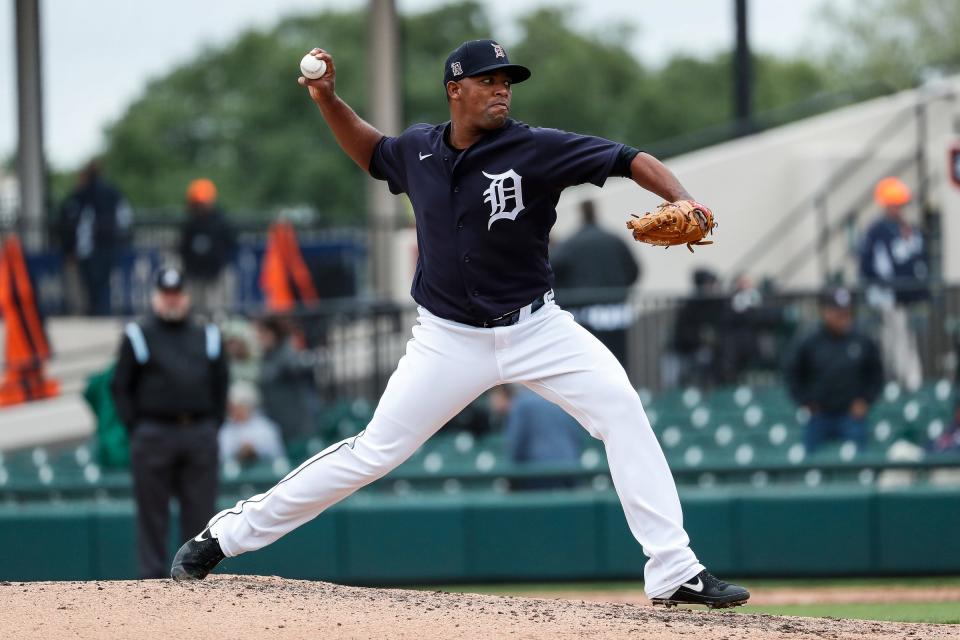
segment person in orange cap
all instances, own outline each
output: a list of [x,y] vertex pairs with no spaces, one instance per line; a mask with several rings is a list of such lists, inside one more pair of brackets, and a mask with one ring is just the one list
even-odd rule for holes
[[901,208],[910,202],[911,198],[911,193],[909,187],[901,180],[893,175],[882,179],[878,182],[875,188],[874,195],[875,201],[881,206],[885,208]]
[[874,191],[875,202],[885,211],[883,217],[872,224],[868,230],[862,246],[860,265],[861,277],[867,285],[878,285],[891,290],[897,302],[904,303],[926,298],[926,283],[929,271],[925,243],[921,231],[905,219],[904,209],[911,201],[911,192],[908,186],[897,177],[890,176],[878,181]]
[[188,284],[195,309],[202,315],[229,308],[232,276],[229,266],[236,252],[236,237],[234,229],[218,206],[218,192],[215,183],[207,178],[197,178],[190,183],[186,191],[187,215],[181,229],[180,253]]
[[875,186],[874,200],[885,213],[869,227],[862,243],[860,257],[860,275],[867,292],[867,301],[878,310],[882,318],[882,342],[886,367],[908,388],[919,387],[922,375],[915,333],[909,326],[906,308],[928,298],[929,264],[925,240],[921,231],[905,219],[905,209],[912,199],[910,188],[896,176],[882,178]]

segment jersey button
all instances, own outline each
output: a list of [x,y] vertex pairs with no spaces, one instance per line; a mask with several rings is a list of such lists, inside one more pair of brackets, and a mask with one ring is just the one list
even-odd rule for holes
[[457,228],[458,230],[464,228],[464,224],[461,220],[459,223],[458,221]]
[[465,263],[469,263],[471,260],[470,256],[469,255],[465,255],[464,257],[464,261]]
[[459,191],[459,187],[454,187],[453,191],[456,193],[460,192]]
[[476,297],[479,296],[479,291],[477,290],[473,290],[472,293],[472,295]]

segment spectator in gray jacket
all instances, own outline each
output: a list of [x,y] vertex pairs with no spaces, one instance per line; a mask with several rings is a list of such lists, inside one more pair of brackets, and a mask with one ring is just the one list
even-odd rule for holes
[[255,386],[245,381],[239,381],[232,384],[229,391],[227,419],[219,433],[220,456],[222,461],[232,461],[243,463],[258,461],[272,461],[284,455],[283,443],[279,429],[275,423],[261,414],[259,410],[259,394]]
[[314,433],[319,400],[314,379],[315,359],[312,354],[297,349],[294,345],[288,328],[284,321],[275,317],[265,317],[256,322],[256,332],[261,351],[259,378],[259,387],[264,414],[279,425],[286,445],[301,442]]

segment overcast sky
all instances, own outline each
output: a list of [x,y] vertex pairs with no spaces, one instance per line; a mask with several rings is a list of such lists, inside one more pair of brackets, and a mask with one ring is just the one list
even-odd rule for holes
[[[354,8],[366,3],[361,0],[165,0],[155,3],[124,0],[40,0],[46,149],[50,160],[56,168],[71,168],[101,149],[103,126],[122,115],[125,106],[141,92],[147,78],[160,75],[193,56],[201,47],[226,43],[246,28],[273,25],[280,17],[326,8]],[[633,51],[647,64],[655,64],[678,50],[703,55],[730,46],[733,30],[733,0],[566,0],[561,3],[538,0],[490,0],[486,3],[497,27],[497,35],[507,43],[518,34],[511,27],[515,17],[545,4],[562,4],[576,8],[577,24],[596,31],[609,24],[632,23],[639,28]],[[811,39],[817,8],[827,0],[751,0],[749,29],[754,49],[793,55]],[[14,0],[0,1],[0,159],[9,156],[16,146]],[[397,0],[401,12],[415,12],[446,3],[440,0]],[[848,4],[854,0],[828,0],[833,3]]]

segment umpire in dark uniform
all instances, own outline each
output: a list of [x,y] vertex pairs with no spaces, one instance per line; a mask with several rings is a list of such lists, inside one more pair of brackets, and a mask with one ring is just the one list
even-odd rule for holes
[[140,578],[166,577],[170,497],[175,495],[180,507],[180,541],[205,528],[207,517],[214,511],[218,480],[218,430],[225,417],[228,374],[220,333],[215,325],[198,325],[190,317],[190,297],[185,291],[182,272],[167,267],[158,273],[151,301],[152,313],[142,320],[127,324],[122,340],[111,390],[118,414],[129,430],[134,494],[137,506],[137,531]]

